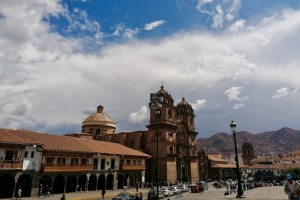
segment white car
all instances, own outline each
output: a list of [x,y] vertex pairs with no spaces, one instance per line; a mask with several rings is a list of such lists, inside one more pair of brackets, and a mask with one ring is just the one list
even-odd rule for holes
[[182,192],[188,192],[189,190],[189,189],[186,185],[182,185],[178,187],[180,188]]
[[173,191],[172,191],[168,188],[161,188],[161,191],[165,197],[173,196],[174,195]]

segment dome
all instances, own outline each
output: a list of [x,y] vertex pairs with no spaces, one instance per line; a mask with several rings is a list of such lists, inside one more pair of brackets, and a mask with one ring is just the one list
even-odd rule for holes
[[169,93],[163,89],[165,88],[162,86],[161,85],[161,89],[157,92],[157,95],[162,94],[160,95],[165,95]]
[[97,125],[98,126],[107,126],[111,127],[116,128],[116,124],[108,114],[103,113],[104,107],[100,105],[100,106],[97,107],[97,112],[92,114],[87,118],[83,121],[82,125],[85,126]]
[[185,106],[190,104],[184,100],[186,99],[183,97],[182,100],[178,105],[185,105]]
[[247,138],[246,141],[243,143],[242,148],[243,149],[253,149],[253,146],[248,140]]

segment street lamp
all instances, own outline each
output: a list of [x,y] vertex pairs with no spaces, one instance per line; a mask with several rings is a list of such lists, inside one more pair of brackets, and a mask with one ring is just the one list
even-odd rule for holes
[[158,122],[161,115],[161,111],[159,109],[161,106],[162,108],[163,98],[161,95],[160,97],[155,94],[151,94],[150,97],[149,109],[155,111],[155,115],[157,120],[156,126],[157,140],[157,170],[156,168],[157,174],[157,200],[159,199],[159,144],[159,133],[158,128],[159,130]]
[[236,134],[236,125],[233,120],[230,125],[231,130],[233,134],[234,140],[235,149],[236,165],[236,171],[238,183],[238,189],[236,198],[245,198],[241,184],[240,175],[239,165],[238,158],[237,148],[236,139],[235,132]]

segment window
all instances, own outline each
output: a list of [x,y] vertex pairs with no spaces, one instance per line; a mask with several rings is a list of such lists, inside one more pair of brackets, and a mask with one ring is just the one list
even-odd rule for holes
[[173,152],[173,148],[174,147],[170,146],[170,151],[171,155]]
[[25,151],[24,156],[26,159],[28,155],[28,151]]
[[136,165],[136,160],[133,160],[133,165]]
[[86,158],[82,158],[81,160],[81,164],[87,164],[87,159]]
[[71,163],[69,164],[74,164],[75,165],[79,164],[79,158],[71,158]]
[[111,167],[109,168],[114,169],[115,169],[115,159],[111,159]]
[[34,158],[34,151],[32,151],[31,154],[31,158]]
[[54,157],[46,157],[46,161],[45,159],[47,165],[48,164],[54,164],[53,160],[54,162]]
[[66,158],[57,158],[57,160],[56,164],[66,164]]
[[130,163],[130,160],[125,160],[127,161],[127,165],[130,165],[131,161]]
[[17,155],[17,151],[9,150],[7,150],[5,156],[5,160],[11,160],[15,159]]
[[105,158],[101,158],[101,164],[100,169],[105,169]]
[[97,129],[96,132],[97,135],[100,135],[100,129]]

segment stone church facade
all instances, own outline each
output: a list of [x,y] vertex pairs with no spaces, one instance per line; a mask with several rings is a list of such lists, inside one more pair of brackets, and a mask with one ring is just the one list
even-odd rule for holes
[[[77,133],[75,137],[80,137],[91,138],[98,140],[118,143],[153,156],[147,160],[145,182],[157,181],[157,175],[156,171],[157,161],[157,129],[158,131],[158,142],[159,178],[160,181],[174,182],[177,181],[199,181],[199,175],[196,144],[196,137],[198,133],[195,130],[195,118],[194,111],[191,105],[182,98],[182,101],[176,105],[174,105],[174,101],[171,95],[162,86],[158,92],[151,94],[163,98],[162,106],[156,109],[150,109],[150,120],[148,125],[146,125],[148,130],[142,131],[127,132],[115,133],[116,124],[111,117],[104,113],[104,107],[100,105],[97,108],[97,112],[90,115],[82,124],[82,133]],[[155,111],[160,111],[160,116],[156,117]]]

